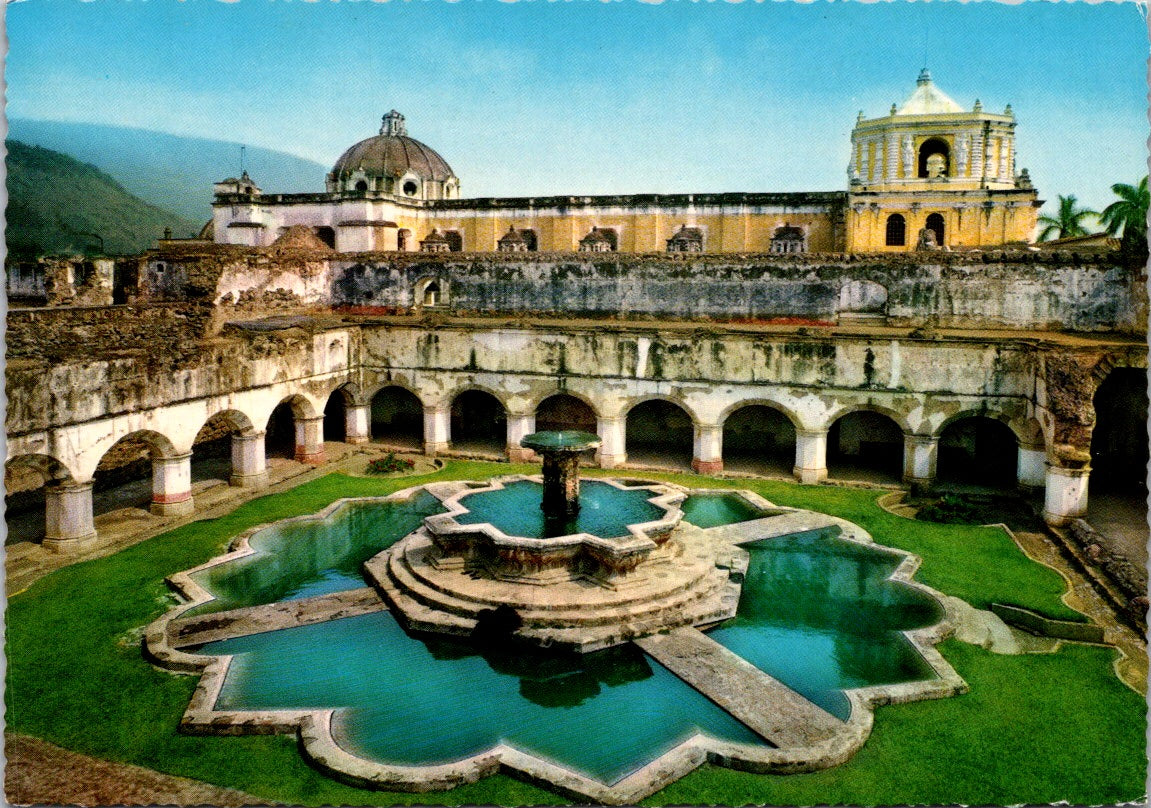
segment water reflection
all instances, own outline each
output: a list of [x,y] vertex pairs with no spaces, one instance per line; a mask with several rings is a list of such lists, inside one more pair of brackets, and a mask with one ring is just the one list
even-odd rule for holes
[[654,494],[647,490],[622,490],[608,484],[592,480],[581,480],[580,509],[578,515],[570,519],[548,519],[541,509],[542,485],[532,481],[522,480],[509,483],[499,490],[470,494],[461,499],[461,504],[470,511],[456,518],[462,524],[490,523],[508,535],[528,537],[550,537],[582,532],[606,538],[629,535],[628,526],[655,520],[665,512],[647,501]]

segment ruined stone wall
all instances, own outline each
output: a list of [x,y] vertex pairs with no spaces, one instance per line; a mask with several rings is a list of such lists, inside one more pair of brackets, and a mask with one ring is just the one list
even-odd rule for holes
[[432,278],[446,291],[443,305],[455,311],[490,313],[535,312],[606,318],[647,317],[700,320],[802,320],[828,323],[850,316],[885,317],[889,325],[1136,332],[1146,329],[1146,296],[1137,274],[1121,266],[1117,254],[1020,252],[904,254],[900,255],[708,256],[693,258],[624,255],[588,256],[538,254],[534,256],[420,255],[400,256],[381,254],[356,260],[346,255],[336,260],[330,300],[338,306],[407,310],[420,305],[419,289]]

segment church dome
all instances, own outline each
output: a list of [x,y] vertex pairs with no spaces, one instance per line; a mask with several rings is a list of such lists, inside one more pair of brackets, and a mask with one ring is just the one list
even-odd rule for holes
[[394,110],[384,116],[379,135],[357,142],[344,152],[336,162],[329,176],[329,190],[354,192],[378,191],[419,199],[439,199],[453,197],[458,187],[458,179],[447,162],[431,147],[407,135],[404,116]]

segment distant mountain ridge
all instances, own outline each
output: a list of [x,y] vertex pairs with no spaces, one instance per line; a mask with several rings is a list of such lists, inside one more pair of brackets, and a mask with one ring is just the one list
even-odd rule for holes
[[[112,177],[128,192],[151,204],[203,225],[211,217],[212,186],[214,182],[239,174],[240,143],[180,136],[140,129],[94,124],[18,119],[8,121],[10,139],[64,153],[94,166]],[[275,192],[323,192],[325,175],[329,167],[279,151],[248,146],[245,151],[245,168],[262,189]]]
[[84,254],[127,254],[139,252],[153,245],[168,227],[177,238],[195,235],[202,225],[145,202],[127,192],[115,179],[93,166],[56,151],[9,140],[6,163],[8,200],[5,237],[9,252],[14,257],[31,257],[45,253]]

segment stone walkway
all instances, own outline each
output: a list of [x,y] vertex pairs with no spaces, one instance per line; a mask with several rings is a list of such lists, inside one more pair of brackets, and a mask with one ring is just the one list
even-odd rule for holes
[[830,740],[846,729],[843,722],[694,628],[685,627],[635,640],[637,645],[677,676],[707,697],[766,740],[781,748],[813,746]]

